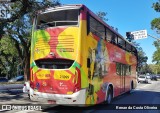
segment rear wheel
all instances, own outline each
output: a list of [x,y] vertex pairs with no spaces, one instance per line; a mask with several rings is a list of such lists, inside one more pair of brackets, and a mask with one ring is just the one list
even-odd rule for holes
[[133,93],[132,92],[134,88],[134,85],[132,80],[129,93]]
[[113,96],[112,89],[109,87],[107,92],[106,103],[109,104],[112,102]]

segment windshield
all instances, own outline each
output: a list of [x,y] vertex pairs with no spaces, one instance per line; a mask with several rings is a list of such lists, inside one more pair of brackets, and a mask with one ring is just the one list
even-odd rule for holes
[[51,12],[39,14],[37,17],[37,27],[35,28],[39,29],[42,29],[50,27],[61,26],[73,26],[78,25],[78,20],[79,10],[77,9],[72,9],[68,10],[63,10]]

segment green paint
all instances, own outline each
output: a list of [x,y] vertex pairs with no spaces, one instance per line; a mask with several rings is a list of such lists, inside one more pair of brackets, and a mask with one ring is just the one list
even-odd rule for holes
[[73,66],[75,69],[77,66],[80,70],[80,64],[79,64],[76,62],[74,62]]
[[81,88],[85,88],[89,86],[88,82],[88,78],[86,74],[82,68],[80,69],[81,71]]
[[34,66],[33,69],[33,74],[37,72],[38,71],[38,67],[36,66]]
[[38,40],[39,38],[43,38],[43,41],[48,42],[50,39],[50,35],[47,31],[43,30],[39,30],[35,32],[34,33],[34,39],[35,40],[34,43],[35,41],[34,45]]
[[37,65],[35,63],[35,62],[32,62],[30,65],[31,69],[32,68]]

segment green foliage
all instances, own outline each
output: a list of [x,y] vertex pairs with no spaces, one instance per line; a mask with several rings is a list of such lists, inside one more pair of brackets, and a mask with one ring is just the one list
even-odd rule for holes
[[107,12],[104,12],[100,11],[96,13],[97,16],[104,21],[108,21],[109,20],[105,17],[107,16]]
[[[107,13],[107,12],[100,11],[95,14],[100,18],[100,19],[104,21],[108,21],[107,17],[106,19]],[[111,28],[118,32],[118,28],[111,26],[110,25]]]
[[156,18],[152,20],[151,24],[151,28],[156,30],[158,34],[160,30],[160,18]]
[[160,74],[160,65],[154,64],[149,64],[149,66],[153,74]]
[[[153,59],[152,62],[154,62],[158,65],[160,65],[160,41],[156,41],[155,40],[154,45],[156,48],[156,50],[153,55]],[[152,29],[157,31],[158,34],[160,34],[160,18],[156,18],[152,20],[151,23],[151,27]],[[160,12],[160,0],[159,0],[155,3],[153,3],[153,7],[155,11]]]
[[154,5],[151,7],[153,7],[155,11],[160,12],[160,0],[157,2],[152,4]]
[[153,73],[151,68],[148,64],[144,64],[146,65],[143,65],[143,67],[141,67],[140,73],[143,74],[149,73]]
[[13,42],[14,43],[9,37],[5,36],[3,36],[5,37],[0,40],[0,47],[1,45],[0,52],[0,73],[1,71],[0,76],[4,76],[10,78],[11,78],[11,77],[16,75],[16,65],[18,64],[17,60],[18,61],[17,59],[18,57],[16,48],[13,46]]
[[160,42],[156,41],[155,40],[154,44],[157,50],[155,51],[153,55],[153,60],[151,61],[157,63],[155,64],[160,64]]
[[[12,67],[12,65],[10,62],[10,61],[15,63],[11,74],[9,75],[14,75],[16,71],[15,72],[16,69],[15,68],[21,64],[23,66],[22,69],[24,70],[24,74],[26,79],[29,78],[29,72],[30,48],[31,31],[32,25],[32,21],[35,16],[36,11],[47,8],[48,7],[53,7],[60,4],[58,0],[14,0],[14,1],[10,6],[12,9],[11,17],[7,19],[4,19],[0,18],[0,34],[1,32],[0,38],[3,37],[1,40],[2,41],[1,48],[2,46],[0,53],[1,51],[1,59],[2,63],[0,66],[0,70],[5,74],[6,74],[6,66],[2,64],[5,62],[7,62],[7,67]],[[1,4],[5,7],[7,6],[5,4]]]
[[137,68],[138,70],[136,71],[140,72],[144,72],[144,68],[147,64],[148,57],[146,55],[142,48],[141,46],[140,48],[140,44],[135,42],[132,42],[135,47],[136,47],[138,54],[138,63]]

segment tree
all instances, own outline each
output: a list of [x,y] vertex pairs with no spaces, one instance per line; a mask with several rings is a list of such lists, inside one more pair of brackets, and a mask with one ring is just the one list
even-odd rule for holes
[[160,65],[154,64],[149,64],[149,66],[153,74],[160,74]]
[[153,3],[153,6],[151,7],[153,7],[155,11],[160,12],[160,0],[159,0],[155,3]]
[[[104,21],[108,21],[108,18],[106,18],[107,14],[107,12],[100,11],[95,14],[100,18],[100,19]],[[110,27],[116,31],[117,32],[118,32],[118,28],[111,26]]]
[[[160,67],[160,42],[159,41],[155,41],[154,44],[154,45],[156,48],[156,50],[153,55],[153,60],[152,61],[156,63],[158,67],[159,65]],[[156,18],[152,20],[151,23],[151,27],[152,29],[157,31],[158,34],[160,34],[160,18]],[[152,6],[156,12],[160,12],[160,0],[159,0],[155,3],[153,3],[153,6]]]
[[[30,66],[29,67],[30,53],[30,46],[31,32],[32,20],[34,16],[36,11],[49,7],[53,7],[56,5],[60,5],[59,1],[57,0],[50,1],[48,0],[14,0],[10,7],[12,7],[12,13],[10,18],[2,19],[0,19],[0,28],[1,38],[3,35],[3,38],[5,37],[4,35],[6,35],[13,41],[12,46],[14,46],[16,48],[18,55],[19,60],[20,58],[20,62],[23,66],[25,79],[26,81],[28,79],[30,74],[29,72]],[[4,3],[4,7],[6,7]]]
[[0,41],[0,47],[1,45],[0,52],[0,73],[1,71],[0,75],[3,76],[8,77],[6,78],[11,78],[11,77],[16,75],[17,73],[16,69],[17,71],[18,59],[17,61],[18,57],[17,51],[16,49],[13,45],[14,42],[9,38],[10,37],[4,36],[6,37],[1,40]]
[[136,48],[138,53],[138,61],[137,68],[138,70],[137,71],[141,73],[142,72],[144,72],[144,68],[142,67],[145,67],[147,64],[148,57],[146,55],[142,48],[142,46],[141,48],[139,43],[133,42],[133,44]]
[[[151,28],[156,30],[158,34],[159,32],[160,34],[159,30],[160,32],[160,18],[156,18],[152,20],[151,23]],[[160,12],[160,0],[159,0],[155,3],[153,3],[153,6],[152,6],[156,12]]]
[[107,12],[104,12],[100,11],[95,14],[100,18],[100,19],[104,21],[108,21],[107,17],[106,19]]
[[142,67],[141,68],[141,72],[139,73],[144,74],[149,73],[153,73],[151,67],[147,64],[146,64]]
[[156,50],[153,55],[153,60],[151,60],[157,64],[160,64],[160,42],[156,41],[155,40],[154,44],[156,48]]

